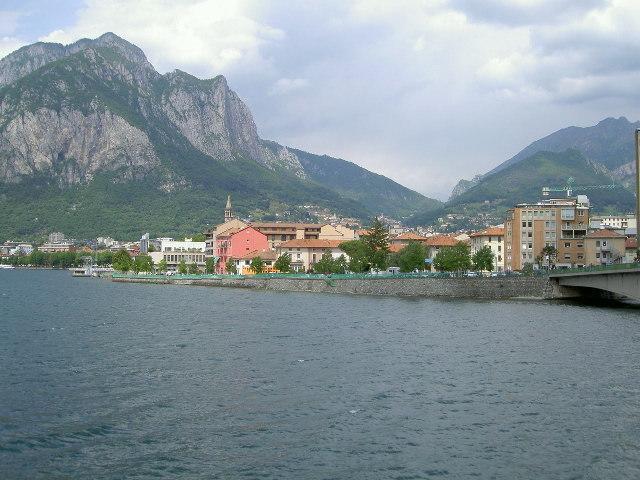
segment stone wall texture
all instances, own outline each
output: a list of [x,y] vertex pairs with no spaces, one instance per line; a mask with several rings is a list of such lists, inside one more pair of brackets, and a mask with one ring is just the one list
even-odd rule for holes
[[143,276],[139,278],[133,275],[122,278],[113,278],[114,281],[123,282],[175,284],[259,289],[278,291],[285,291],[394,296],[485,299],[538,298],[550,298],[554,296],[547,277],[447,278],[380,278],[354,279],[312,278],[250,278],[236,278],[232,276],[220,278],[200,278],[160,277],[148,278]]

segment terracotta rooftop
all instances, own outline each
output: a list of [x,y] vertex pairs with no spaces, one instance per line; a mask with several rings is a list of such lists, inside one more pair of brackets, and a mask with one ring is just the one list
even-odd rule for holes
[[504,227],[490,227],[486,229],[481,231],[470,234],[470,237],[489,236],[504,236],[505,231]]
[[392,253],[396,253],[403,249],[406,245],[398,243],[394,244],[390,244],[389,247],[389,251]]
[[623,237],[625,236],[614,231],[607,229],[601,229],[590,233],[585,237],[588,238],[616,238]]
[[272,250],[253,250],[255,251],[249,252],[242,256],[237,258],[236,260],[249,260],[255,257],[259,257],[263,260],[275,261],[278,257],[277,253]]
[[625,248],[628,249],[637,249],[637,238],[635,237],[630,237],[626,239],[625,244]]
[[426,243],[429,246],[434,246],[438,247],[445,246],[454,246],[459,242],[454,238],[449,236],[443,235],[435,235],[427,238]]
[[344,240],[311,239],[294,239],[284,242],[279,245],[279,248],[327,248],[325,249],[334,248],[338,248],[341,243],[344,243]]

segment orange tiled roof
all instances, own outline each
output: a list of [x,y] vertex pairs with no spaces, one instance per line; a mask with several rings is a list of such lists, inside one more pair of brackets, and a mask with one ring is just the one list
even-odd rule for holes
[[585,238],[616,238],[623,237],[625,236],[614,231],[607,229],[600,229],[602,230],[597,230],[588,234]]
[[454,246],[459,242],[454,238],[449,236],[443,235],[435,235],[427,238],[426,243],[429,246],[434,246],[438,247],[447,246]]
[[630,237],[626,239],[625,244],[625,248],[628,249],[637,249],[637,238],[635,237]]
[[344,243],[344,240],[311,239],[293,239],[288,241],[284,242],[279,245],[279,248],[338,248],[341,243]]
[[403,249],[406,245],[402,244],[390,244],[389,247],[389,251],[392,253],[396,253]]
[[470,234],[470,237],[488,236],[504,236],[505,231],[504,227],[490,227],[482,231],[476,232]]
[[275,260],[279,257],[276,252],[272,250],[255,250],[242,256],[237,258],[237,260],[245,260],[252,259],[259,256],[263,260]]

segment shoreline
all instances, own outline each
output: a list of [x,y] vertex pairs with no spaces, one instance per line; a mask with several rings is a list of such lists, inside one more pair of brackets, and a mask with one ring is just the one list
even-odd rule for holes
[[441,278],[426,276],[405,277],[389,276],[273,276],[181,275],[170,276],[149,274],[141,275],[114,274],[110,279],[115,282],[186,285],[233,288],[241,288],[282,291],[387,296],[501,300],[513,299],[540,300],[557,298],[553,293],[548,277],[539,276],[523,277],[459,277]]

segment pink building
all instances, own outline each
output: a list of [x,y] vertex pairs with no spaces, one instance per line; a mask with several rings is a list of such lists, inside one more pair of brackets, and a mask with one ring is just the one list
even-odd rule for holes
[[216,269],[217,273],[226,273],[226,264],[229,258],[238,259],[253,251],[270,250],[267,236],[250,226],[247,226],[243,228],[231,229],[216,236],[215,243],[215,254],[219,259]]

